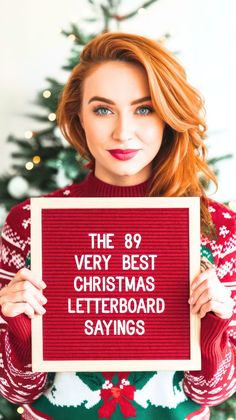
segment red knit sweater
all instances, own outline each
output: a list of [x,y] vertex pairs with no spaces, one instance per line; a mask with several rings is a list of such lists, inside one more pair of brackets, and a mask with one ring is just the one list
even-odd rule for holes
[[[235,368],[236,350],[236,319],[235,310],[233,318],[224,320],[217,317],[212,313],[208,313],[201,322],[202,371],[185,372],[184,385],[184,390],[187,396],[203,406],[219,404],[229,397],[236,390],[236,372]],[[24,315],[20,315],[14,318],[3,317],[0,324],[0,391],[3,396],[16,404],[29,403],[38,398],[45,390],[45,385],[47,377],[47,373],[31,373],[31,355],[30,344],[31,336],[30,319]],[[30,202],[28,200],[13,208],[9,214],[3,228],[0,258],[0,288],[5,286],[14,276],[19,269],[25,266],[26,260],[30,250]],[[210,240],[202,237],[202,245],[208,247],[213,257],[219,279],[223,282],[226,287],[232,289],[232,295],[236,300],[236,242],[235,213],[219,203],[210,201],[209,209],[216,229],[218,240]],[[86,197],[145,196],[148,186],[148,181],[136,186],[121,187],[110,185],[96,179],[92,173],[81,183],[72,185],[50,194],[49,197]]]

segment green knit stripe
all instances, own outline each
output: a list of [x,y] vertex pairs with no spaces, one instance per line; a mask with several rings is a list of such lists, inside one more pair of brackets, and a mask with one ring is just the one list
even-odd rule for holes
[[201,245],[201,257],[203,257],[207,258],[210,263],[213,264],[214,264],[214,259],[213,255],[211,251],[208,247]]
[[[77,407],[72,406],[68,407],[64,406],[58,406],[51,404],[49,400],[44,396],[42,396],[32,404],[32,408],[35,408],[43,413],[45,413],[56,420],[72,420],[76,419],[85,420],[98,420],[98,410],[102,406],[103,402],[102,400],[97,404],[89,409],[85,408],[86,401],[81,405]],[[147,408],[142,407],[134,401],[132,402],[134,407],[136,408],[136,420],[183,420],[188,415],[201,408],[201,406],[189,399],[184,402],[178,404],[176,408],[170,409],[166,407],[156,406],[149,404]],[[119,404],[117,404],[116,409],[110,420],[125,420],[120,410]],[[127,420],[134,420],[133,416],[126,419]],[[108,420],[104,418],[99,420]]]

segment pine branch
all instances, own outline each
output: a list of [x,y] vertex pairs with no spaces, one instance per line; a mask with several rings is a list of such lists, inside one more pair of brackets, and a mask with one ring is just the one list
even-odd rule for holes
[[104,14],[106,21],[110,19],[114,19],[120,22],[131,18],[137,15],[139,9],[142,8],[146,9],[148,7],[152,4],[158,1],[159,0],[149,0],[144,3],[136,9],[124,15],[120,15],[116,14],[110,12],[109,8],[104,6],[105,5],[101,5],[101,8]]
[[233,158],[233,154],[227,154],[225,155],[209,159],[208,162],[209,165],[213,165],[213,166],[218,162],[224,160],[230,159]]
[[11,135],[9,135],[7,139],[8,144],[9,143],[12,143],[17,145],[22,149],[26,152],[25,153],[29,150],[30,151],[32,151],[32,147],[30,143],[24,140],[18,139]]

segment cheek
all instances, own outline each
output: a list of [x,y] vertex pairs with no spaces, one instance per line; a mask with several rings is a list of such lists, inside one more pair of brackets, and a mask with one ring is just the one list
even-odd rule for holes
[[162,141],[164,129],[164,125],[160,124],[156,125],[152,124],[149,124],[143,131],[143,137],[144,141],[148,146],[149,144],[151,145],[155,144],[157,148],[159,147]]
[[99,153],[101,153],[99,151],[103,150],[105,146],[104,141],[104,136],[102,132],[97,130],[94,130],[94,126],[92,129],[90,128],[87,130],[86,135],[86,139],[88,147],[91,153],[95,156]]
[[95,138],[94,137],[98,138],[96,137],[104,138],[104,135],[109,132],[110,126],[109,128],[110,124],[108,122],[104,123],[104,119],[102,122],[102,118],[90,116],[90,117],[84,119],[84,128],[86,135],[87,139],[89,137]]

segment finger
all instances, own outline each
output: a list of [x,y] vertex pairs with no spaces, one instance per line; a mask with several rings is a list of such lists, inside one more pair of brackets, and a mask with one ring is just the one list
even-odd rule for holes
[[212,295],[210,293],[211,289],[209,283],[209,279],[205,279],[207,280],[204,280],[195,288],[190,297],[188,302],[193,305],[194,305],[199,298],[204,292],[206,290],[210,291],[209,292],[208,300]]
[[30,318],[34,318],[35,314],[34,310],[33,309],[29,304],[24,302],[22,303],[16,303],[8,302],[2,305],[2,312],[4,316],[10,317],[14,317],[24,313]]
[[9,284],[12,284],[17,282],[20,281],[26,280],[30,282],[36,287],[39,289],[43,289],[47,286],[46,285],[42,280],[36,279],[35,278],[32,273],[32,271],[24,267],[17,272],[14,278]]
[[210,301],[211,301],[211,295],[209,289],[205,289],[203,293],[199,296],[195,302],[196,303],[192,305],[192,313],[198,313],[202,306]]
[[9,292],[13,293],[12,292],[26,291],[32,295],[37,299],[40,304],[45,304],[47,301],[46,297],[43,295],[42,291],[39,291],[31,282],[27,281],[19,281],[16,283],[14,283],[6,289],[5,293],[8,294]]
[[8,302],[15,303],[23,303],[21,302],[29,303],[37,314],[44,314],[46,311],[44,307],[38,302],[36,298],[29,293],[30,292],[23,290],[25,291],[13,292],[9,292],[8,294],[1,297],[1,306]]
[[209,278],[208,278],[201,283],[194,290],[190,296],[188,302],[193,305],[196,304],[197,301],[202,294],[206,291],[207,291],[207,295],[208,299],[213,298],[218,301],[223,302],[228,299],[230,298],[231,294],[229,290],[222,284],[221,284],[217,278],[213,277]]
[[7,292],[8,284],[6,285],[2,288],[1,287],[0,293],[0,297],[6,293]]
[[191,289],[193,290],[195,289],[204,281],[210,276],[211,276],[216,273],[214,269],[208,269],[201,273],[192,281],[191,285]]
[[202,318],[209,312],[214,312],[216,316],[217,316],[223,319],[230,319],[233,313],[234,304],[232,299],[230,299],[230,301],[223,303],[212,299],[202,306],[199,313],[200,317],[201,318]]

